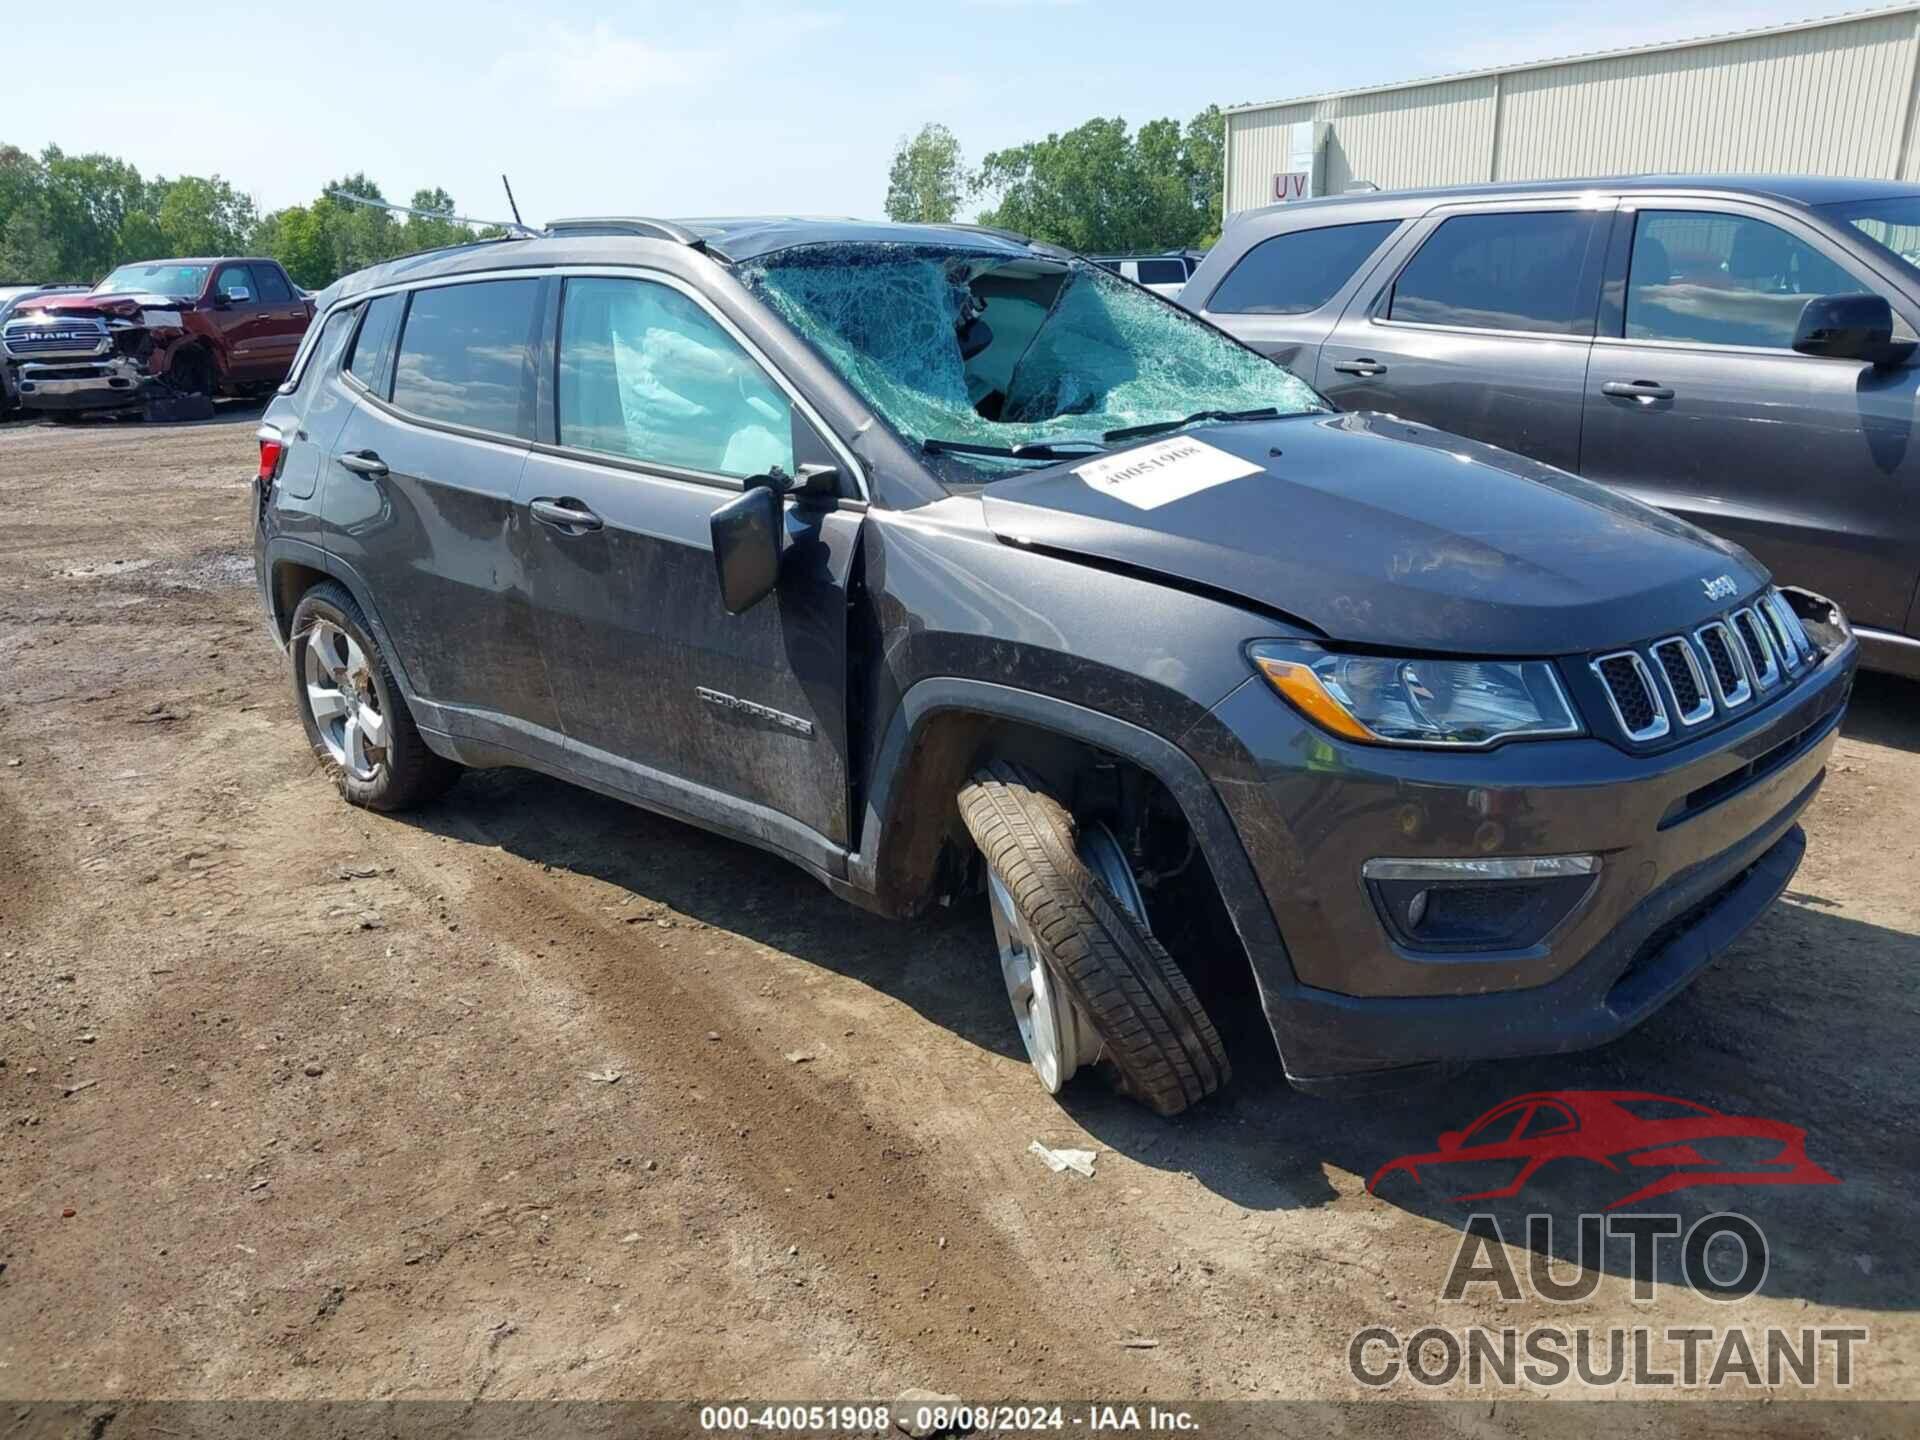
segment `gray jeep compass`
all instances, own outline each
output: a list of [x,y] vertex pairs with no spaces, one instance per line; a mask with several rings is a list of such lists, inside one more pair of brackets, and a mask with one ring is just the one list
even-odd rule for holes
[[1176,1113],[1226,1083],[1230,1062],[1209,1010],[1254,993],[1289,1078],[1304,1088],[1354,1086],[1390,1070],[1595,1045],[1630,1028],[1697,976],[1788,884],[1852,682],[1858,648],[1839,609],[1811,592],[1778,589],[1743,550],[1561,470],[1384,414],[1339,414],[1285,369],[1154,295],[1066,252],[979,228],[768,219],[682,222],[613,219],[398,260],[330,286],[293,372],[259,428],[256,548],[260,591],[310,743],[350,803],[392,811],[434,797],[467,765],[539,770],[775,851],[856,903],[895,917],[984,891],[1000,970],[1032,1066],[1050,1091],[1096,1067],[1158,1112]]

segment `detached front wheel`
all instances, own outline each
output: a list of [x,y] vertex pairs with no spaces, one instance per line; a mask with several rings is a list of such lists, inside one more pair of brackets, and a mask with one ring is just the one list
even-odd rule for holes
[[1048,1092],[1058,1094],[1077,1072],[1104,1060],[1117,1073],[1122,1089],[1164,1116],[1179,1113],[1224,1085],[1232,1073],[1216,1030],[1180,969],[1150,931],[1143,901],[1121,847],[1103,824],[1082,826],[1035,778],[1005,762],[995,762],[980,770],[958,796],[961,815],[987,863],[989,899],[1002,974],[1029,1061]]

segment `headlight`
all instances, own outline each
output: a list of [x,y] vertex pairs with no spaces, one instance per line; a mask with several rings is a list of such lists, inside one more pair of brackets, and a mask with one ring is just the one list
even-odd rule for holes
[[1455,661],[1342,655],[1301,643],[1263,642],[1249,647],[1250,658],[1277,692],[1310,720],[1339,736],[1362,743],[1481,747],[1506,738],[1570,735],[1582,732],[1551,664],[1543,661]]

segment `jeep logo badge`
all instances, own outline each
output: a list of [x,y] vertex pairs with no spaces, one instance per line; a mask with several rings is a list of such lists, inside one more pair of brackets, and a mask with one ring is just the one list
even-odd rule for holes
[[1703,580],[1706,597],[1711,600],[1719,601],[1735,597],[1738,592],[1738,586],[1731,576],[1724,574]]

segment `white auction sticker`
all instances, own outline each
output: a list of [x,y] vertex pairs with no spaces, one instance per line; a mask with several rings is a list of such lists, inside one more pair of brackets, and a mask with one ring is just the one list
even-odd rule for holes
[[1190,437],[1182,436],[1162,440],[1075,467],[1073,472],[1096,490],[1141,509],[1153,509],[1211,487],[1261,471],[1262,467]]

